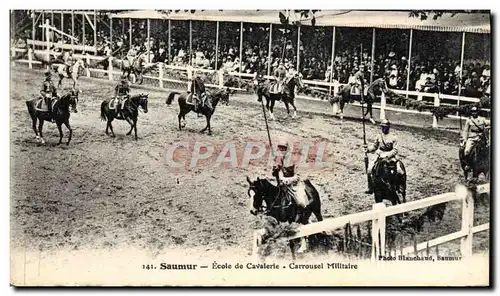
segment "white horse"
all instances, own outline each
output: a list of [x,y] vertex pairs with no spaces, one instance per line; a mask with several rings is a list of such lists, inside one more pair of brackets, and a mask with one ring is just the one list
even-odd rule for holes
[[76,89],[77,81],[77,80],[79,76],[79,72],[80,68],[84,70],[87,66],[85,61],[81,59],[79,59],[73,64],[72,69],[71,76],[69,75],[67,70],[68,66],[63,64],[58,64],[55,69],[55,71],[59,76],[58,88],[61,88],[63,78],[68,78],[73,80],[73,89]]

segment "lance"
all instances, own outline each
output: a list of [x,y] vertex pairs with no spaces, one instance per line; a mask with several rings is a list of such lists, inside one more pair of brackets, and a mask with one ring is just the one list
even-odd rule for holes
[[[365,76],[361,77],[361,103],[362,115],[363,135],[363,143],[365,147],[367,145],[366,140],[365,121],[364,102],[365,104],[364,97],[364,77]],[[364,155],[365,173],[368,173],[368,157],[367,152],[364,152]],[[360,57],[360,61],[361,63],[362,53],[361,51]],[[362,45],[361,43],[361,47],[362,49]]]

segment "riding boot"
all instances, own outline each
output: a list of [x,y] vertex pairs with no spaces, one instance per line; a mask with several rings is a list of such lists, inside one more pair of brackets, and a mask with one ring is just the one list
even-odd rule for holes
[[372,194],[374,193],[373,184],[373,179],[371,174],[368,174],[368,188],[365,192],[365,194]]

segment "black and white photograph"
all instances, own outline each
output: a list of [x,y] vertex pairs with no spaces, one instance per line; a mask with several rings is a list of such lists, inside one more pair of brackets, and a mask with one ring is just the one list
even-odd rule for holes
[[9,112],[9,198],[10,286],[44,286],[368,286],[487,287],[491,285],[490,179],[493,170],[491,142],[492,122],[492,12],[488,10],[467,10],[195,9],[10,9]]

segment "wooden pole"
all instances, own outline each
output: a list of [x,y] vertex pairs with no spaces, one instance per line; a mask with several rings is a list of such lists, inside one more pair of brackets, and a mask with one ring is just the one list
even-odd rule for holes
[[[329,82],[332,83],[333,79],[333,73],[334,73],[333,69],[334,65],[335,47],[336,28],[334,25],[332,35],[332,44],[331,63],[331,70]],[[332,94],[332,85],[330,85],[329,88],[329,96],[333,95]],[[334,93],[335,95],[335,91],[334,89]]]
[[[242,67],[243,49],[243,22],[240,22],[240,52],[239,57],[240,61],[239,66],[239,73],[242,73]],[[241,76],[240,77],[241,79]]]
[[216,37],[215,54],[215,65],[214,69],[217,70],[218,70],[218,56],[219,38],[219,21],[217,21],[216,24]]
[[462,257],[470,257],[472,254],[472,237],[473,235],[472,230],[474,218],[474,201],[471,193],[464,185],[459,185],[456,189],[457,196],[461,197],[462,201],[462,231],[465,235],[461,240],[461,253]]
[[61,17],[60,21],[61,23],[61,31],[65,32],[64,31],[64,13],[62,12],[60,13]]
[[50,60],[50,41],[51,43],[50,34],[49,24],[50,22],[47,18],[46,23],[45,33],[46,37],[46,52],[47,62],[51,61]]
[[[45,13],[46,12],[42,11],[41,18],[41,24],[44,24],[45,22]],[[45,41],[46,37],[45,35],[45,31],[46,30],[42,29],[42,41]]]
[[412,50],[413,31],[413,29],[410,29],[409,49],[408,62],[407,77],[406,94],[406,98],[408,98],[409,87],[410,81],[411,64]]
[[372,42],[371,59],[371,63],[370,70],[371,68],[370,79],[370,83],[374,82],[373,81],[374,68],[375,60],[375,52],[376,34],[376,30],[377,29],[373,28],[372,38]]
[[272,55],[271,56],[272,50],[272,24],[271,22],[269,29],[269,40],[268,57],[268,64],[267,75],[270,76],[271,74],[271,69],[272,59],[271,61]]
[[110,48],[112,52],[113,36],[113,23],[112,19],[113,20],[111,16],[110,19]]
[[299,72],[300,60],[300,41],[301,31],[301,27],[299,24],[298,28],[297,37],[297,59],[296,57],[297,63],[297,72]]

